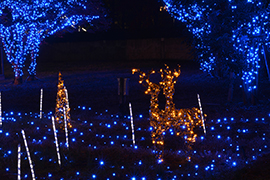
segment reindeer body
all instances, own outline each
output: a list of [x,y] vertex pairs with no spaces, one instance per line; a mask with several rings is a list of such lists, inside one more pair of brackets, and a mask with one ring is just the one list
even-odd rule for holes
[[[150,117],[150,124],[153,128],[151,133],[152,141],[159,162],[163,162],[164,144],[164,132],[171,128],[174,130],[177,136],[183,136],[190,149],[190,144],[195,142],[197,135],[193,131],[194,127],[202,123],[201,119],[199,118],[200,110],[196,108],[188,109],[175,109],[175,105],[173,102],[174,89],[174,85],[176,81],[180,74],[180,66],[177,72],[175,69],[173,72],[165,64],[166,68],[165,70],[160,69],[161,78],[161,82],[157,83],[150,82],[150,75],[155,73],[155,71],[151,71],[151,72],[147,74],[141,71],[134,69],[133,73],[140,71],[140,83],[144,83],[145,86],[147,86],[146,94],[151,94],[150,105],[150,109],[149,113]],[[162,88],[163,94],[166,99],[165,109],[160,111],[159,107],[158,96]]]

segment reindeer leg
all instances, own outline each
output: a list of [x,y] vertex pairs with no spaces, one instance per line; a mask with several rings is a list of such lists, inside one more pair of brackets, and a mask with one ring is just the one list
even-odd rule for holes
[[152,130],[152,142],[154,145],[155,155],[158,160],[158,164],[159,163],[163,162],[164,148],[164,139],[163,130],[159,128]]

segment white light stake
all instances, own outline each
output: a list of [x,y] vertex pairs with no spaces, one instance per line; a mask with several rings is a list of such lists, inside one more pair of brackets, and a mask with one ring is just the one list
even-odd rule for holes
[[64,118],[65,130],[66,142],[66,146],[69,150],[68,136],[68,132],[67,123],[66,113],[66,110],[64,107]]
[[55,124],[55,120],[53,116],[52,117],[52,122],[54,134],[55,140],[57,154],[59,167],[60,165],[61,167],[61,163],[60,154],[58,142],[56,129]]
[[21,180],[21,146],[22,145],[18,144],[18,175],[17,180]]
[[32,161],[30,155],[29,149],[27,143],[25,134],[24,130],[21,130],[21,131],[23,138],[27,154],[28,158],[31,171],[32,177],[33,180],[35,180],[35,175],[33,166]]
[[64,87],[66,96],[67,108],[68,109],[69,109],[69,105],[68,92],[66,88],[67,87]]
[[130,116],[131,122],[132,133],[133,147],[135,147],[135,135],[134,130],[133,117],[131,103],[129,103]]
[[199,94],[197,94],[198,101],[200,109],[202,122],[203,122],[203,126],[204,134],[206,134],[206,131],[204,119],[203,112],[202,108]]
[[0,93],[0,127],[2,127],[2,109],[1,96],[1,91]]
[[40,98],[40,119],[42,119],[42,108],[43,94],[43,89],[41,89]]

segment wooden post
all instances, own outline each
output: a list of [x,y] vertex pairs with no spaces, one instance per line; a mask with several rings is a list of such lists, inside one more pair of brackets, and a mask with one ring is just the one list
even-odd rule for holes
[[127,98],[129,94],[129,85],[128,87],[129,78],[125,78],[121,77],[122,78],[117,78],[118,82],[118,88],[119,104],[119,114],[121,118],[124,114],[128,115],[129,109],[128,103],[127,102]]

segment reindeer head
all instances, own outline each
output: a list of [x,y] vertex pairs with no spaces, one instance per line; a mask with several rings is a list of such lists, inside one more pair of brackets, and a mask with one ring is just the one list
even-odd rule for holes
[[169,68],[170,67],[165,64],[166,68],[167,69],[160,69],[160,71],[162,82],[161,80],[160,84],[163,90],[163,93],[167,99],[167,96],[173,96],[174,92],[174,86],[177,80],[177,79],[180,75],[180,67],[178,64],[178,70],[174,69],[172,72]]
[[132,72],[133,75],[134,73],[138,72],[140,73],[139,78],[139,83],[142,84],[147,87],[147,91],[146,89],[145,94],[150,94],[151,96],[154,95],[158,95],[160,91],[161,87],[160,83],[158,84],[150,81],[150,76],[151,74],[155,74],[155,71],[153,70],[149,71],[151,72],[145,73],[143,72],[138,69],[133,69]]

